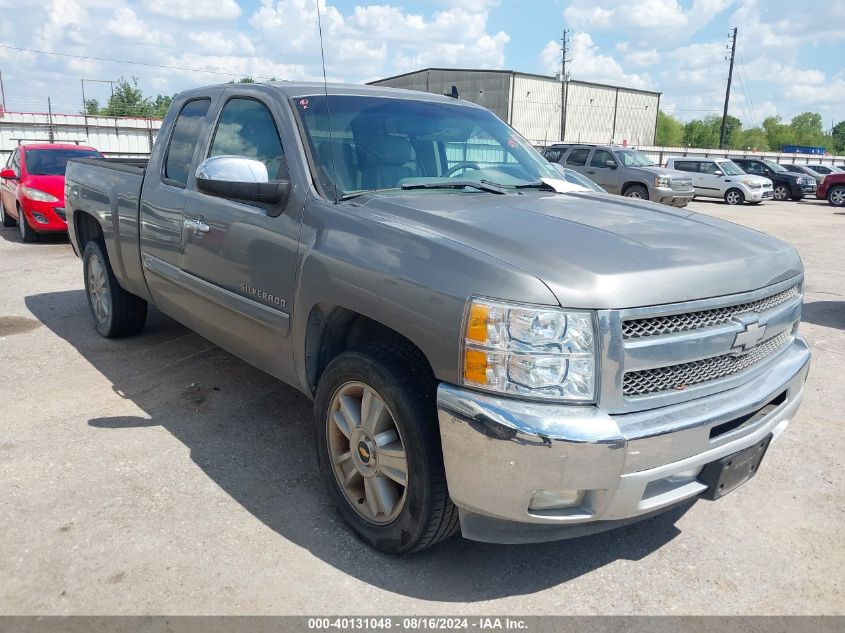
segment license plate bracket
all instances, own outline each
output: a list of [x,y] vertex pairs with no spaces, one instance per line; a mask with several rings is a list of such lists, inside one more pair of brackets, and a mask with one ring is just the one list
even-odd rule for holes
[[731,492],[753,477],[756,473],[772,439],[771,434],[747,448],[705,465],[698,479],[708,487],[701,497],[711,500],[715,500]]

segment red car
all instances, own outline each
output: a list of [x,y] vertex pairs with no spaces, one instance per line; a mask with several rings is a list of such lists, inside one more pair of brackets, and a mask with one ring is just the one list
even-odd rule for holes
[[47,143],[19,145],[11,155],[5,167],[0,172],[0,219],[6,228],[18,224],[23,242],[37,242],[40,233],[67,232],[64,204],[64,184],[67,161],[74,158],[102,157],[100,153],[92,147]]
[[832,173],[825,176],[817,188],[816,195],[817,199],[826,199],[833,206],[840,207],[845,206],[845,173]]

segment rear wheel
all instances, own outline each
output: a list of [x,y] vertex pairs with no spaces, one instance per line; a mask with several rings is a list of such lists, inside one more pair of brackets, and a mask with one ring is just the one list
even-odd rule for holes
[[430,370],[418,351],[408,344],[382,342],[368,344],[355,351],[343,353],[330,363],[320,378],[315,401],[315,418],[318,461],[328,491],[343,518],[362,539],[376,549],[390,553],[407,553],[425,549],[453,535],[458,530],[458,514],[448,495],[437,421],[435,382]]
[[790,197],[790,193],[789,188],[783,184],[779,184],[774,187],[773,196],[775,200],[781,201],[785,201]]
[[20,206],[17,207],[18,217],[18,225],[22,241],[29,243],[37,242],[39,238],[39,234],[30,226],[25,214]]
[[845,206],[845,186],[838,185],[830,188],[827,194],[827,200],[832,206],[839,207]]
[[7,214],[1,199],[0,200],[0,220],[2,220],[2,226],[7,227],[11,227],[15,226],[15,219]]
[[725,194],[724,199],[726,204],[733,206],[743,204],[744,200],[744,194],[740,190],[736,189],[729,189]]
[[638,185],[633,185],[628,187],[625,191],[623,195],[627,197],[638,199],[648,199],[648,192],[644,186]]
[[147,311],[147,302],[123,289],[116,280],[104,248],[97,241],[90,241],[86,244],[83,255],[84,279],[89,306],[98,332],[104,337],[115,338],[136,334],[144,328]]

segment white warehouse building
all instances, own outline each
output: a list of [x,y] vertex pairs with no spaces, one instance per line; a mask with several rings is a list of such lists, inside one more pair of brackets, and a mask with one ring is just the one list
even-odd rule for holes
[[[658,110],[661,93],[610,85],[570,80],[564,85],[558,78],[506,70],[484,70],[429,68],[370,82],[375,85],[424,91],[439,94],[450,93],[453,85],[457,88],[460,97],[488,108],[535,145],[544,146],[557,141],[654,145]],[[561,108],[565,93],[565,108]]]

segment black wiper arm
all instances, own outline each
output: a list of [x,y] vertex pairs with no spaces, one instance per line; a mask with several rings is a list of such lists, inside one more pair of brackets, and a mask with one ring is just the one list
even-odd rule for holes
[[495,194],[503,194],[505,193],[500,186],[485,181],[455,180],[439,182],[441,181],[418,183],[411,183],[403,184],[401,188],[404,190],[423,189],[453,189],[457,188],[462,189],[468,187]]
[[514,189],[523,189],[532,188],[554,190],[552,186],[545,182],[539,180],[531,182],[521,183],[514,185]]
[[381,192],[390,191],[398,191],[402,189],[398,187],[390,187],[386,188],[372,189],[356,191],[344,194],[339,197],[337,200],[344,201],[356,198],[364,195]]

